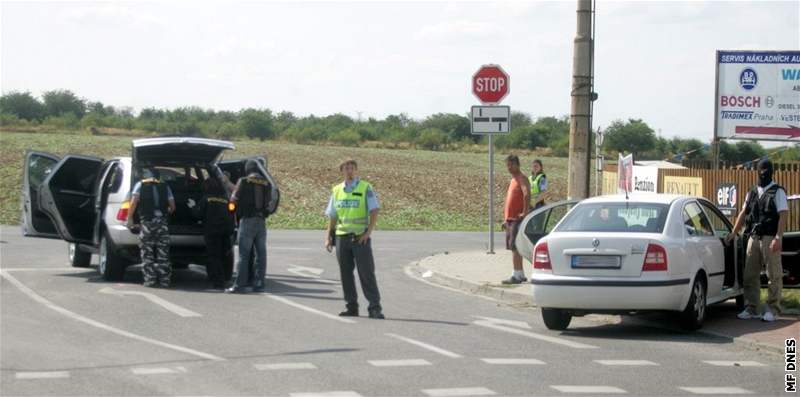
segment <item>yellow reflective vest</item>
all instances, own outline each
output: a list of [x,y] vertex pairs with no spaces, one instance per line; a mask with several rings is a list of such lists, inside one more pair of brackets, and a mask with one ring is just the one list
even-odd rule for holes
[[369,217],[366,194],[371,187],[369,183],[359,180],[357,185],[349,192],[344,191],[345,186],[344,182],[333,187],[332,193],[334,201],[333,205],[337,216],[336,235],[344,235],[351,234],[360,235],[367,231],[369,221]]

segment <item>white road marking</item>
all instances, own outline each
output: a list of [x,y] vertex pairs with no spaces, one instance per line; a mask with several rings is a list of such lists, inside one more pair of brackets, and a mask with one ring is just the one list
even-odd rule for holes
[[393,367],[416,366],[427,366],[432,365],[429,361],[422,359],[401,359],[399,360],[371,360],[367,362],[372,365],[376,367]]
[[423,393],[431,397],[444,397],[467,396],[483,396],[496,395],[497,393],[485,387],[468,387],[464,388],[449,388],[427,389],[422,390]]
[[599,347],[591,345],[571,341],[564,339],[535,333],[499,324],[491,320],[475,320],[473,324],[497,330],[511,333],[556,344],[578,349],[595,349]]
[[321,311],[317,309],[297,303],[286,298],[268,293],[264,295],[269,298],[302,310],[311,313],[319,315],[326,318],[344,323],[351,324],[357,323],[356,321],[349,318],[342,317]]
[[608,386],[597,386],[575,385],[554,385],[550,387],[561,392],[566,393],[573,393],[596,394],[621,394],[628,393],[624,390],[616,387]]
[[91,271],[91,269],[84,268],[64,267],[43,267],[41,268],[0,268],[0,271],[8,272],[12,271],[17,272],[42,272],[63,271],[82,272]]
[[306,278],[310,278],[320,283],[324,283],[328,284],[339,285],[340,282],[332,280],[322,279],[320,274],[324,273],[324,269],[319,268],[302,266],[296,265],[288,265],[290,266],[287,271],[298,276]]
[[100,293],[122,296],[128,295],[141,296],[153,303],[181,317],[202,317],[202,315],[178,305],[170,302],[152,293],[137,291],[130,291],[118,290],[110,287],[106,287],[99,290]]
[[28,380],[33,379],[62,379],[70,377],[70,373],[66,371],[41,371],[37,372],[15,372],[15,379],[24,379]]
[[497,365],[541,365],[546,363],[536,359],[524,358],[483,358],[482,361],[488,364]]
[[140,375],[153,375],[166,374],[187,373],[186,367],[176,367],[172,368],[168,367],[140,367],[138,368],[134,368],[131,370],[133,374]]
[[270,246],[269,249],[274,250],[284,250],[305,251],[311,251],[312,249],[313,248],[305,247],[299,247],[279,246]]
[[303,362],[293,362],[291,363],[283,363],[261,364],[255,364],[254,367],[258,370],[262,371],[269,370],[295,370],[314,369],[318,369],[313,363]]
[[[430,286],[458,293],[475,298],[489,301],[494,302],[502,303],[502,301],[488,296],[480,295],[476,295],[464,290],[459,289],[442,285],[426,280],[426,279],[415,274],[413,269],[414,265],[413,264],[405,267],[404,272],[407,276]],[[431,277],[433,274],[431,271]]]
[[290,393],[290,397],[361,397],[361,395],[353,391],[332,391],[328,392],[321,392],[299,393]]
[[211,354],[188,348],[164,342],[119,329],[89,318],[73,312],[55,304],[38,294],[5,271],[2,271],[0,275],[16,286],[19,290],[35,301],[63,315],[72,319],[115,334],[132,339],[188,354],[209,360],[218,361],[223,361],[226,359]]
[[646,360],[593,360],[597,363],[608,366],[656,366],[660,364],[654,362]]
[[745,389],[740,388],[736,387],[680,387],[680,389],[684,390],[691,393],[698,394],[752,394],[752,392]]
[[495,324],[506,325],[526,329],[531,329],[531,326],[527,322],[523,321],[511,320],[480,316],[473,315],[472,317],[491,322]]
[[705,363],[716,366],[733,366],[754,367],[761,367],[766,365],[756,361],[719,361],[711,360],[709,361],[704,361]]
[[462,356],[458,354],[452,352],[429,344],[413,339],[401,336],[396,334],[390,333],[386,333],[385,335],[392,337],[423,348],[430,351],[452,358],[461,358]]

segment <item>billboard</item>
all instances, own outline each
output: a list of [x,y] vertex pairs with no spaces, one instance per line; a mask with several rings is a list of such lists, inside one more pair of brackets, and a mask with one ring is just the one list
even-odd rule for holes
[[618,187],[617,192],[620,193],[633,192],[633,155],[624,156],[624,158],[620,152],[618,162],[618,168],[617,173],[618,181],[617,185]]
[[668,176],[663,176],[662,189],[662,193],[687,195],[694,196],[703,196],[702,178],[698,177],[690,177]]
[[657,187],[658,168],[645,166],[633,166],[633,190],[636,192],[647,192],[656,193]]
[[750,139],[800,142],[800,51],[717,51],[716,67],[717,73],[715,104],[715,137],[725,139]]

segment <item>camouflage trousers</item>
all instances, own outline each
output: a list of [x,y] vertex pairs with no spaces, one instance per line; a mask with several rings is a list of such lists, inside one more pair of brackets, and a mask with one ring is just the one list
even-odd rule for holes
[[143,266],[143,274],[145,284],[155,283],[165,287],[170,285],[171,269],[169,261],[169,254],[170,242],[168,224],[166,217],[156,217],[141,221],[140,244],[141,259]]

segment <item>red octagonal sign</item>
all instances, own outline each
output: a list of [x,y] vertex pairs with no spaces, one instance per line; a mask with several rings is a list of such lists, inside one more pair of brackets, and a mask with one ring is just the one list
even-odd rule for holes
[[472,77],[472,90],[474,95],[484,104],[496,104],[501,102],[504,97],[509,93],[509,75],[498,65],[491,64],[482,66]]

